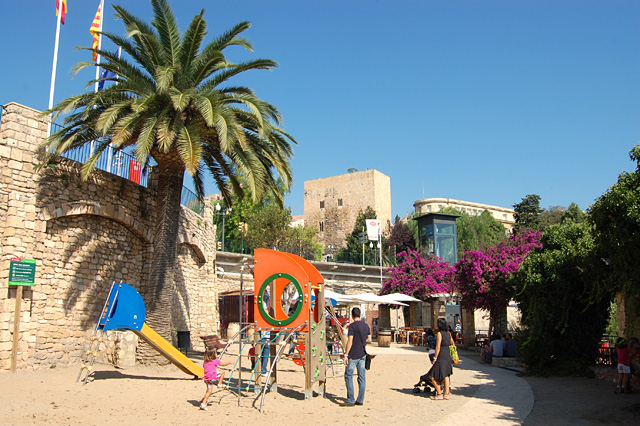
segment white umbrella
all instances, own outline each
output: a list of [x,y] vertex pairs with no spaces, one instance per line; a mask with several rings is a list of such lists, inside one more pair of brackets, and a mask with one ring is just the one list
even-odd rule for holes
[[390,296],[392,295],[385,295],[381,296],[377,296],[381,299],[383,299],[386,301],[381,303],[398,305],[403,306],[408,306],[410,305],[401,302],[397,299],[393,297]]
[[405,294],[399,293],[392,293],[384,296],[389,296],[389,298],[399,301],[400,301],[406,302],[404,301],[412,302],[421,302],[421,300],[411,296]]
[[357,301],[352,299],[351,296],[341,294],[328,290],[325,289],[325,298],[329,298],[334,300],[337,302],[352,303]]
[[363,302],[375,303],[390,304],[400,305],[405,306],[409,306],[401,302],[396,299],[383,296],[379,296],[372,293],[362,293],[356,295],[350,296]]

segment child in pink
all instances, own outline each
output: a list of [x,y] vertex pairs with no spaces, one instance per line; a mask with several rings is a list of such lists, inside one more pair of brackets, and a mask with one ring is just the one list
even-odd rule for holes
[[214,381],[218,381],[217,388],[223,388],[224,371],[218,373],[217,368],[220,366],[226,366],[231,364],[231,362],[222,363],[217,356],[217,349],[213,348],[207,347],[204,354],[204,381],[207,387],[207,389],[203,399],[200,405],[201,410],[207,411],[207,402],[213,390]]

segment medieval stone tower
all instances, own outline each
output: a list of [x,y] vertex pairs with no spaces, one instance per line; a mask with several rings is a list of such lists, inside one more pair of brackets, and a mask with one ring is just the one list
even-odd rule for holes
[[377,170],[372,169],[361,171],[350,169],[350,173],[307,181],[304,185],[304,218],[307,225],[316,227],[319,231],[319,241],[324,244],[326,256],[333,256],[338,249],[344,245],[346,236],[352,232],[359,212],[370,206],[375,210],[383,230],[386,229],[386,223],[391,220],[391,209],[390,178]]

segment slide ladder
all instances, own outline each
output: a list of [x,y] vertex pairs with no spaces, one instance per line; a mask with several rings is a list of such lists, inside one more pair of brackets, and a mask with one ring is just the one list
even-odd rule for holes
[[[90,339],[90,346],[86,352],[79,372],[77,377],[76,382],[80,380],[84,372],[83,384],[87,384],[86,383],[90,374],[101,343],[102,343],[104,335],[104,328],[99,326],[102,319],[110,317],[113,309],[115,305],[108,303],[114,290],[116,293],[113,298],[117,299],[120,287],[113,282],[108,296],[95,327],[92,335]],[[90,357],[91,359],[88,366],[87,364]],[[95,342],[96,344],[95,350],[93,347]]]
[[[131,330],[173,364],[184,372],[198,378],[205,376],[203,368],[197,365],[157,333],[145,323],[146,315],[146,308],[139,292],[127,284],[122,282],[118,284],[113,283],[106,301],[93,333],[89,349],[86,353],[77,381],[81,378],[82,372],[86,371],[83,382],[86,383],[96,357],[105,332],[109,330]],[[93,348],[94,342],[98,342],[94,350]],[[89,358],[91,358],[90,364],[86,365]]]

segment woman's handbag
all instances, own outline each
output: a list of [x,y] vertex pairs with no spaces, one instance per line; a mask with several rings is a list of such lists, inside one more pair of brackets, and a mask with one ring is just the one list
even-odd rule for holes
[[450,345],[449,348],[451,358],[452,362],[454,365],[459,363],[459,358],[457,350],[457,347],[454,345]]

